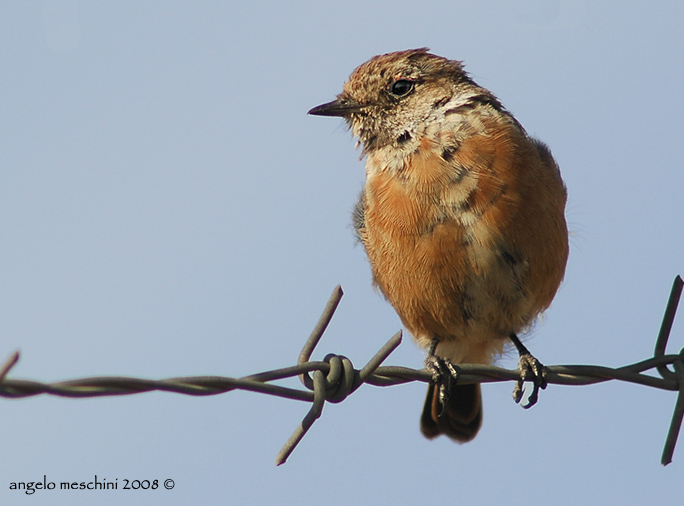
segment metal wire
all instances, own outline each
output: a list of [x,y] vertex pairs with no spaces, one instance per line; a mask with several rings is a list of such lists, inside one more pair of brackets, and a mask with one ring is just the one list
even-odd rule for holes
[[[211,376],[184,377],[156,380],[126,377],[94,377],[46,383],[36,381],[8,378],[7,375],[19,359],[19,351],[12,353],[0,368],[0,396],[8,398],[22,398],[45,394],[66,397],[93,397],[135,394],[152,391],[163,391],[196,396],[216,395],[235,390],[247,390],[312,403],[311,408],[279,453],[276,459],[277,466],[284,463],[312,425],[321,416],[325,401],[339,403],[364,384],[384,387],[416,381],[429,382],[432,375],[425,369],[418,370],[399,366],[380,366],[401,342],[401,331],[394,335],[362,369],[356,369],[348,358],[340,355],[328,354],[323,361],[309,361],[344,294],[338,285],[333,292],[318,322],[300,353],[297,365],[238,378]],[[667,344],[684,283],[678,275],[674,281],[653,356],[643,361],[617,368],[587,365],[560,365],[543,367],[549,384],[576,385],[588,385],[613,380],[629,382],[665,390],[679,391],[661,460],[662,465],[670,464],[684,417],[684,348],[677,354],[665,354]],[[520,371],[479,364],[458,364],[459,384],[516,381],[520,379]],[[271,383],[298,375],[306,389],[297,389]],[[660,377],[643,373],[655,368]]]

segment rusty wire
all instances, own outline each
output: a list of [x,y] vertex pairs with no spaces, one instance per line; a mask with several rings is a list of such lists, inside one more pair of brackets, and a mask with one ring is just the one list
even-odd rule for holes
[[[317,418],[321,416],[325,402],[339,403],[365,383],[383,387],[415,381],[428,382],[432,376],[428,371],[396,366],[380,366],[401,342],[401,331],[394,335],[361,370],[355,369],[349,358],[339,355],[329,354],[321,361],[310,361],[311,354],[323,335],[342,297],[342,289],[338,285],[333,292],[318,322],[300,353],[297,365],[238,378],[211,376],[182,377],[159,380],[125,377],[93,377],[47,383],[6,377],[19,358],[19,351],[12,353],[0,368],[0,397],[21,398],[44,394],[68,397],[92,397],[134,394],[156,390],[198,396],[215,395],[235,390],[247,390],[312,403],[311,408],[276,458],[276,465],[283,464]],[[671,462],[684,414],[684,348],[677,354],[665,354],[667,344],[684,283],[678,275],[674,281],[653,356],[637,363],[617,368],[586,365],[561,365],[544,367],[548,384],[587,385],[613,380],[629,382],[666,390],[678,391],[678,396],[660,462],[665,466]],[[519,381],[520,371],[478,364],[460,364],[457,368],[460,373],[459,382],[464,384],[509,381]],[[271,382],[299,375],[306,390],[275,385]],[[661,377],[643,374],[654,368]]]

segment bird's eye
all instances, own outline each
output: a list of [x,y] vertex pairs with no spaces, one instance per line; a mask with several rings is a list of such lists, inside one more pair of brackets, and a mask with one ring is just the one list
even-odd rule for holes
[[410,80],[404,79],[398,79],[391,84],[389,88],[389,92],[393,95],[399,97],[404,96],[408,94],[413,90],[414,86],[414,82]]

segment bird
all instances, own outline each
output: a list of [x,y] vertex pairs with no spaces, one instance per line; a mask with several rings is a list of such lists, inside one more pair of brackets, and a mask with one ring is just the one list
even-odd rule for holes
[[352,215],[353,227],[368,256],[374,285],[386,297],[418,345],[427,350],[425,365],[431,376],[420,422],[421,433],[430,440],[443,435],[460,444],[472,440],[482,425],[482,397],[480,383],[459,384],[459,364],[492,364],[510,340],[519,353],[519,379],[512,394],[517,403],[522,400],[524,380],[534,383],[526,408],[537,402],[539,388],[546,388],[545,368],[518,339],[550,305],[564,277],[569,251],[565,210],[567,191],[549,147],[529,134],[492,92],[478,85],[464,69],[463,62],[432,54],[427,47],[377,55],[355,69],[335,100],[312,108],[307,114],[343,118],[362,149],[361,158],[365,158],[366,180]]

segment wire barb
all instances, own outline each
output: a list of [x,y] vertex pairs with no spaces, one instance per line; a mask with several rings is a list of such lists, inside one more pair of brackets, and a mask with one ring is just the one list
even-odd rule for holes
[[[424,369],[417,370],[405,367],[381,365],[401,343],[402,335],[399,331],[376,353],[362,369],[357,370],[348,358],[341,355],[328,354],[323,361],[311,361],[311,355],[329,324],[343,294],[339,285],[333,292],[319,320],[300,353],[297,365],[259,373],[240,378],[213,376],[184,377],[156,380],[126,377],[94,377],[47,383],[6,377],[19,359],[19,351],[12,353],[0,368],[0,397],[23,398],[44,394],[74,398],[127,395],[153,391],[161,391],[198,396],[216,395],[236,390],[245,390],[297,400],[311,402],[312,406],[277,456],[276,465],[284,463],[322,412],[325,402],[340,402],[364,384],[384,387],[416,381],[428,383],[432,374]],[[636,363],[617,368],[587,365],[568,365],[544,366],[548,384],[587,385],[613,380],[622,381],[679,392],[661,460],[663,465],[670,464],[684,417],[684,348],[678,355],[665,353],[684,283],[678,275],[673,285],[655,348],[654,356]],[[459,364],[459,384],[521,381],[521,372],[489,365],[471,364]],[[298,376],[305,386],[304,390],[276,384],[272,382]],[[661,377],[644,373],[654,368]]]
[[678,436],[681,428],[684,417],[684,348],[681,354],[683,360],[676,360],[673,365],[679,380],[680,388],[673,415],[663,451],[661,459],[661,463],[664,467],[671,463]]
[[[401,342],[401,332],[397,332],[360,371],[356,371],[348,358],[331,354],[327,355],[324,360],[330,367],[328,376],[324,377],[321,371],[315,371],[313,379],[307,374],[299,375],[303,384],[314,391],[314,401],[310,410],[276,457],[276,466],[282,465],[290,455],[316,420],[321,416],[323,407],[325,401],[336,403],[340,402],[364,383],[367,377],[371,375]],[[342,288],[338,285],[334,290],[319,320],[299,355],[298,366],[307,363],[331,320],[334,313],[343,295]]]
[[20,354],[19,350],[17,350],[11,354],[0,367],[0,383],[9,372],[16,364],[20,358]]
[[[684,347],[680,352],[680,359],[673,361],[674,373],[668,369],[666,365],[659,366],[658,371],[663,378],[669,378],[676,377],[679,385],[679,392],[670,426],[664,447],[661,459],[661,464],[666,467],[672,460],[672,458],[684,416]],[[684,285],[682,278],[679,275],[675,277],[659,334],[656,343],[654,355],[656,357],[664,355],[666,347],[679,303]]]

